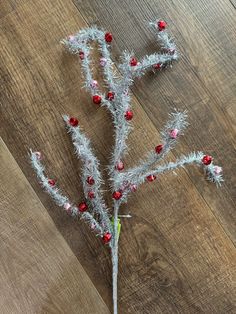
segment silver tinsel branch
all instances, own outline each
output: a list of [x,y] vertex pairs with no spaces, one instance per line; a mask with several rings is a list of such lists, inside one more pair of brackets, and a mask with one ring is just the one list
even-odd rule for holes
[[[178,58],[178,53],[173,39],[167,34],[165,21],[157,20],[150,23],[151,28],[155,30],[158,43],[161,49],[159,53],[155,53],[143,57],[139,62],[134,54],[126,51],[123,54],[117,71],[112,61],[109,49],[112,41],[112,34],[94,27],[85,29],[61,41],[71,53],[78,54],[84,75],[85,87],[91,95],[93,103],[97,106],[101,105],[107,108],[111,115],[115,130],[115,142],[108,169],[110,180],[110,186],[113,199],[113,209],[109,211],[103,199],[101,174],[99,170],[99,162],[92,149],[90,142],[82,132],[77,119],[73,117],[63,116],[68,131],[71,135],[76,154],[82,161],[82,173],[81,177],[84,193],[83,201],[77,205],[72,204],[67,197],[63,195],[57,187],[55,181],[46,177],[41,160],[41,152],[31,152],[31,163],[43,188],[48,192],[56,203],[74,216],[79,216],[89,224],[91,228],[102,238],[104,243],[110,245],[112,258],[113,296],[114,314],[118,313],[117,304],[118,247],[118,242],[120,230],[120,218],[131,217],[130,215],[119,215],[120,204],[127,201],[128,195],[136,190],[141,183],[154,181],[156,177],[168,171],[172,171],[190,164],[195,164],[202,167],[207,179],[219,185],[223,180],[221,167],[213,165],[212,157],[201,152],[189,154],[178,159],[174,162],[170,162],[157,166],[158,162],[162,160],[176,144],[179,137],[184,131],[188,124],[186,120],[187,116],[186,112],[173,111],[168,121],[161,132],[161,143],[133,168],[125,170],[123,159],[127,150],[126,142],[131,128],[130,122],[133,116],[129,91],[136,77],[141,77],[149,70],[160,71],[173,64]],[[99,63],[103,70],[105,85],[108,91],[106,94],[100,91],[98,83],[93,76],[93,65],[91,59],[92,42],[98,41],[101,57]]]
[[[102,196],[101,187],[102,182],[101,175],[99,169],[99,162],[93,152],[91,147],[90,142],[86,137],[81,131],[79,125],[76,127],[72,127],[69,122],[71,120],[66,115],[63,117],[69,132],[71,134],[76,153],[83,163],[81,180],[82,178],[83,188],[85,197],[93,214],[97,214],[99,218],[98,219],[105,231],[112,232],[111,223],[110,218],[109,220],[108,210]],[[94,197],[89,197],[90,194]]]
[[41,161],[42,156],[40,152],[34,152],[33,153],[31,149],[30,159],[31,157],[31,162],[32,166],[36,173],[38,179],[44,189],[52,198],[58,206],[62,207],[68,213],[74,217],[79,216],[87,222],[92,230],[96,231],[97,235],[103,236],[105,230],[94,218],[89,212],[80,213],[77,206],[72,203],[67,197],[62,194],[59,188],[55,186],[56,184],[55,180],[49,178],[44,174],[45,169]]

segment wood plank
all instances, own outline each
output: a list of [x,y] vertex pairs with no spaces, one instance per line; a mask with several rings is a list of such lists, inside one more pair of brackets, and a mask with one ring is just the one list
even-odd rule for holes
[[[100,241],[90,232],[84,224],[79,224],[63,213],[41,189],[29,164],[28,153],[30,148],[39,150],[43,152],[49,175],[55,176],[59,184],[76,203],[83,197],[79,175],[79,165],[74,155],[71,140],[65,130],[61,115],[66,114],[78,116],[99,153],[99,157],[104,163],[105,155],[112,143],[112,135],[107,141],[103,141],[105,134],[109,134],[111,127],[111,122],[106,112],[102,110],[95,110],[85,92],[81,92],[81,86],[82,82],[77,58],[72,56],[65,52],[59,41],[66,36],[85,26],[83,20],[72,3],[65,5],[63,1],[54,1],[54,3],[45,0],[40,2],[30,1],[1,19],[1,47],[2,57],[0,61],[1,67],[1,118],[0,133],[11,152],[52,217],[57,227],[85,269],[92,281],[96,282],[96,286],[100,294],[108,300],[111,308],[111,292],[110,285],[111,281],[109,252]],[[102,268],[97,268],[98,260]],[[88,120],[89,115],[93,124]],[[85,239],[80,242],[76,239]],[[108,148],[104,153],[104,147]]]
[[[30,168],[26,156],[29,147],[43,151],[49,174],[58,178],[59,184],[74,199],[79,201],[82,193],[77,162],[74,158],[70,140],[65,131],[61,118],[62,113],[78,115],[86,133],[91,139],[103,167],[107,164],[110,150],[113,143],[110,118],[104,110],[99,110],[92,105],[90,97],[80,87],[82,83],[77,58],[64,53],[58,42],[66,35],[74,32],[86,25],[83,18],[72,4],[57,0],[52,4],[47,0],[43,0],[38,3],[30,1],[25,5],[1,19],[3,56],[1,66],[3,75],[2,90],[2,101],[1,133],[15,158],[52,217],[56,225],[86,271],[107,304],[111,309],[111,273],[109,252],[104,247],[84,225],[74,222],[60,211],[40,189]],[[190,178],[187,171],[182,171],[179,177],[169,175],[158,179],[157,184],[144,186],[138,193],[131,198],[128,206],[123,207],[122,212],[131,211],[133,218],[122,222],[122,232],[120,240],[120,280],[119,285],[120,313],[194,313],[198,312],[211,313],[234,313],[233,283],[235,276],[235,251],[232,243],[211,211],[212,206],[204,194],[206,202],[198,190],[207,194],[210,199],[212,192],[216,193],[216,188],[206,183],[198,171],[193,169]],[[159,141],[157,129],[151,121],[151,112],[155,123],[162,126],[172,103],[180,108],[185,108],[185,100],[195,109],[190,119],[194,124],[191,134],[186,142],[177,148],[182,152],[187,151],[188,147],[199,143],[199,124],[194,119],[195,111],[200,117],[202,127],[205,117],[201,107],[196,107],[198,103],[204,108],[210,96],[205,87],[195,80],[196,75],[190,70],[189,58],[184,62],[180,62],[173,71],[162,73],[157,80],[151,74],[135,86],[134,91],[145,107],[134,98],[134,131],[129,138],[130,150],[125,162],[127,167],[136,162],[132,156],[141,157]],[[136,16],[137,4],[123,1],[122,6],[117,2],[104,6],[103,2],[80,2],[79,8],[88,22],[97,21],[115,34],[114,50],[116,59],[124,47],[134,48],[141,56],[145,52],[139,42],[146,43],[153,52],[154,46],[150,45],[151,36],[143,22],[158,13],[153,11],[152,16],[147,4],[143,6],[143,15]],[[232,236],[235,230],[234,225],[232,195],[225,187],[220,193],[222,200],[219,207],[217,198],[216,205],[225,221],[220,223],[229,226],[227,233]],[[230,143],[226,142],[229,156],[233,158]],[[228,209],[227,215],[220,208],[222,204]],[[176,37],[180,36],[177,26],[173,31]],[[181,43],[181,50],[184,45],[184,37]],[[223,124],[224,131],[228,121]],[[213,139],[210,134],[209,142]]]
[[0,299],[1,313],[98,313],[110,313],[96,289],[73,253],[57,229],[55,225],[2,140],[0,138],[0,165],[1,169],[0,188],[0,203],[1,213],[0,232],[1,246],[0,281],[1,295]]
[[21,5],[22,5],[28,1],[29,0],[10,0],[6,1],[4,0],[0,0],[0,9],[1,7],[0,14],[0,19],[5,16],[9,13],[13,11],[18,7]]

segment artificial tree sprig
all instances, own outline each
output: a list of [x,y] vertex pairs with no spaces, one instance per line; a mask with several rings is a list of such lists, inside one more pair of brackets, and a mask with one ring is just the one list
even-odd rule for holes
[[175,52],[176,54],[176,46],[173,38],[170,37],[166,30],[167,24],[165,21],[158,19],[159,20],[150,22],[149,24],[153,29],[157,29],[160,31],[156,33],[158,42],[162,50],[162,51],[167,52],[173,55]]
[[[122,191],[122,203],[127,201],[129,193],[136,191],[140,184],[149,181],[153,181],[156,179],[156,175],[175,168],[181,167],[186,164],[196,163],[202,166],[207,174],[207,179],[219,185],[223,180],[221,173],[221,168],[218,166],[214,166],[212,162],[212,157],[204,154],[200,152],[196,154],[192,153],[179,159],[174,163],[170,162],[164,166],[159,167],[155,170],[152,169],[156,163],[164,158],[177,143],[177,138],[184,133],[185,128],[188,126],[187,117],[187,111],[181,112],[176,110],[170,114],[170,118],[161,132],[161,140],[162,144],[157,145],[153,151],[149,153],[146,159],[141,161],[139,165],[120,173],[116,177],[116,184]],[[208,163],[210,164],[206,165],[203,157],[209,158]]]
[[[123,63],[118,66],[121,72],[122,77],[120,81],[116,76],[113,64],[110,57],[110,53],[108,48],[112,40],[112,34],[98,29],[94,27],[83,30],[67,39],[62,41],[72,53],[79,53],[85,78],[85,85],[92,95],[94,104],[106,106],[111,113],[113,118],[115,129],[115,143],[110,165],[109,169],[110,171],[111,181],[113,185],[113,189],[117,189],[115,168],[122,163],[122,159],[127,149],[126,140],[131,129],[129,122],[133,117],[133,112],[131,111],[130,98],[128,94],[129,89],[133,82],[133,78],[140,76],[145,73],[148,68],[153,67],[159,69],[166,66],[177,59],[178,55],[176,47],[166,31],[166,23],[160,19],[150,24],[157,33],[158,42],[164,52],[159,54],[155,53],[144,57],[142,61],[138,63],[137,59],[132,55],[126,52],[123,56]],[[106,84],[110,91],[105,95],[98,91],[98,85],[97,81],[93,79],[92,74],[90,57],[91,46],[89,41],[98,41],[102,57],[100,60],[100,64],[103,68]]]
[[222,168],[216,165],[214,165],[212,161],[213,159],[210,155],[206,155],[202,152],[193,152],[185,156],[180,157],[174,162],[169,162],[156,168],[151,170],[147,170],[145,173],[141,174],[135,178],[137,180],[130,180],[122,194],[121,203],[126,202],[126,198],[130,190],[130,186],[136,186],[136,190],[140,184],[147,182],[152,182],[156,180],[157,176],[166,172],[173,171],[177,170],[179,168],[183,168],[187,165],[195,164],[202,167],[206,175],[208,180],[214,182],[219,187],[223,181],[222,172]]
[[76,34],[68,37],[68,38],[61,41],[67,48],[70,52],[78,54],[80,58],[85,79],[85,86],[91,94],[93,98],[93,102],[98,105],[102,104],[102,105],[107,107],[111,112],[115,119],[115,112],[111,102],[108,102],[113,95],[105,95],[99,92],[98,83],[93,77],[92,68],[90,57],[91,48],[91,41],[98,41],[99,45],[99,49],[101,53],[100,65],[103,69],[104,79],[107,87],[113,92],[117,90],[117,81],[115,69],[114,65],[110,56],[109,46],[112,40],[112,34],[99,29],[96,27],[90,27],[82,30]]
[[[82,159],[82,180],[84,193],[86,200],[76,206],[72,205],[60,192],[55,186],[55,181],[49,181],[43,172],[44,169],[39,160],[38,153],[31,153],[31,161],[39,179],[48,193],[53,197],[57,204],[66,208],[69,207],[73,215],[80,214],[103,239],[104,243],[109,245],[111,249],[112,267],[113,313],[118,314],[117,299],[118,255],[118,243],[120,231],[119,209],[122,203],[126,202],[130,192],[134,192],[141,183],[155,181],[157,175],[183,167],[190,164],[196,164],[202,166],[209,180],[215,182],[218,186],[223,181],[221,167],[213,165],[212,157],[201,152],[197,153],[191,153],[176,160],[157,167],[156,164],[166,156],[176,143],[178,138],[183,132],[187,125],[186,118],[186,112],[175,111],[170,115],[170,119],[161,132],[161,143],[151,152],[135,167],[125,170],[123,159],[128,148],[126,141],[130,132],[133,115],[131,108],[129,91],[136,77],[140,77],[145,74],[148,69],[160,70],[172,65],[173,61],[177,60],[178,54],[175,44],[166,31],[166,23],[160,19],[149,24],[155,29],[162,53],[155,53],[144,57],[139,63],[135,55],[127,52],[123,53],[123,61],[118,67],[120,71],[120,76],[118,76],[111,59],[109,50],[113,37],[111,33],[93,27],[85,29],[74,35],[62,41],[69,51],[79,55],[84,75],[86,89],[91,93],[93,104],[104,106],[110,111],[115,131],[115,143],[108,168],[113,204],[112,218],[104,201],[101,188],[102,180],[98,160],[93,152],[89,141],[81,131],[78,120],[72,117],[64,116],[67,127],[72,136],[73,143],[75,147],[77,156]],[[90,54],[92,49],[91,45],[92,41],[98,41],[101,57],[98,63],[103,69],[105,84],[108,89],[107,93],[101,93],[97,82],[93,77]]]
[[129,88],[132,86],[135,77],[139,77],[147,72],[147,70],[151,68],[158,70],[169,65],[179,57],[174,42],[170,39],[168,34],[165,29],[167,24],[161,20],[157,20],[151,23],[152,27],[154,25],[154,30],[157,31],[157,37],[162,49],[166,51],[166,53],[154,53],[148,56],[146,56],[139,62],[134,56],[134,55],[127,52],[123,52],[123,62],[118,66],[122,76],[121,82],[119,84],[119,94],[122,101],[117,103],[117,107],[120,108],[117,130],[115,139],[115,147],[110,168],[113,182],[113,188],[117,190],[117,183],[118,177],[114,171],[112,171],[122,160],[127,150],[126,140],[130,131],[130,126],[129,122],[133,117],[133,113],[131,110],[130,99],[128,95]]
[[153,151],[149,152],[148,156],[143,160],[140,161],[138,166],[136,166],[120,174],[117,178],[119,182],[118,185],[122,181],[121,177],[130,178],[134,178],[140,176],[141,174],[149,169],[160,160],[164,158],[166,154],[170,152],[170,151],[177,143],[176,138],[183,134],[185,129],[188,125],[187,118],[187,111],[181,112],[175,109],[169,116],[170,118],[166,124],[161,132],[161,144],[157,145]]
[[220,186],[223,181],[222,172],[222,170],[220,166],[214,165],[212,161],[213,159],[210,155],[206,155],[202,152],[193,152],[189,154],[185,156],[185,155],[179,158],[174,162],[170,162],[163,165],[159,166],[155,169],[146,173],[139,177],[137,184],[138,185],[145,182],[148,178],[152,179],[148,181],[154,181],[156,178],[156,176],[164,173],[170,171],[174,171],[179,168],[183,168],[187,165],[194,164],[196,164],[202,167],[207,176],[207,179],[213,182],[218,186]]
[[223,181],[222,170],[221,166],[214,165],[212,161],[214,159],[210,155],[206,155],[202,152],[193,153],[186,156],[179,157],[175,162],[170,162],[163,165],[156,167],[158,168],[148,170],[147,168],[145,172],[139,172],[135,173],[135,167],[131,175],[127,172],[126,176],[124,172],[120,178],[121,180],[120,187],[119,191],[122,191],[122,196],[120,200],[121,203],[127,202],[127,198],[130,193],[136,191],[139,185],[146,182],[152,182],[156,179],[158,175],[171,171],[175,171],[176,169],[187,166],[185,165],[196,164],[202,167],[206,175],[206,179],[214,183],[219,187]]
[[98,214],[100,223],[103,227],[105,231],[110,233],[112,232],[111,223],[109,217],[108,210],[102,196],[101,187],[102,182],[101,175],[99,169],[99,162],[92,150],[90,142],[87,138],[81,131],[80,127],[76,118],[69,118],[69,116],[64,115],[63,118],[66,124],[69,133],[71,134],[76,154],[83,162],[81,179],[82,179],[84,193],[87,203],[89,203],[91,210],[92,214]]
[[139,77],[145,74],[148,69],[152,68],[155,70],[160,70],[167,67],[172,65],[172,63],[178,59],[178,52],[174,40],[171,38],[166,30],[167,25],[165,21],[159,19],[152,22],[148,23],[157,34],[157,41],[161,48],[161,53],[154,53],[150,55],[144,56],[140,63],[134,56],[134,54],[125,51],[122,58],[123,62],[118,66],[122,74],[123,78],[119,85],[121,90],[124,92],[127,88],[133,84],[134,78]]
[[63,207],[64,210],[73,217],[79,216],[87,222],[91,229],[95,231],[99,236],[103,237],[106,231],[104,227],[95,219],[91,213],[86,210],[86,212],[82,211],[81,203],[78,205],[74,205],[67,197],[63,195],[58,187],[56,187],[56,180],[49,178],[45,175],[45,169],[41,161],[43,155],[39,152],[34,152],[31,150],[30,158],[31,160],[31,164],[36,173],[38,179],[40,183],[44,189],[52,198],[58,206]]

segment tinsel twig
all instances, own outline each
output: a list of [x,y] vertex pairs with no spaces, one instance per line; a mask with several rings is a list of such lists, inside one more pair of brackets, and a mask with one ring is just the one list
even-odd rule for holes
[[55,187],[56,182],[45,175],[45,169],[40,160],[41,158],[41,152],[34,152],[31,150],[30,158],[32,167],[35,171],[39,181],[46,192],[50,195],[57,205],[61,207],[70,214],[74,217],[80,216],[80,218],[85,220],[89,225],[98,235],[103,236],[105,230],[93,216],[90,212],[80,213],[77,206],[70,202],[68,198],[62,194],[59,188]]
[[[71,135],[77,156],[81,159],[83,163],[82,170],[82,174],[81,178],[83,185],[84,194],[93,214],[98,214],[99,220],[105,231],[112,232],[111,224],[108,213],[108,210],[102,196],[101,187],[102,182],[101,175],[99,169],[99,161],[95,156],[92,150],[90,142],[86,137],[81,131],[79,125],[75,128],[70,125],[68,116],[64,115],[64,120],[68,129],[68,131]],[[91,184],[88,183],[89,178],[92,178],[92,191],[94,194],[93,199],[88,196],[91,189]]]
[[[72,54],[78,54],[83,71],[86,89],[91,95],[93,103],[97,106],[104,106],[110,113],[115,127],[115,142],[108,169],[110,181],[110,187],[113,199],[113,210],[109,211],[103,199],[101,174],[99,168],[99,162],[92,149],[90,142],[82,132],[77,118],[65,116],[63,117],[75,147],[76,154],[82,161],[82,179],[85,200],[78,205],[73,205],[60,191],[55,185],[55,181],[46,177],[41,161],[41,154],[37,152],[31,152],[31,162],[39,180],[44,188],[51,196],[58,205],[64,208],[74,216],[80,215],[98,235],[102,237],[104,243],[109,245],[111,249],[113,288],[113,313],[118,314],[117,295],[118,261],[118,241],[121,228],[120,219],[124,217],[130,218],[130,215],[118,215],[121,204],[127,201],[129,193],[134,192],[141,183],[154,181],[158,175],[192,164],[197,164],[203,168],[208,180],[220,185],[223,180],[221,167],[217,166],[212,163],[213,158],[200,152],[183,156],[175,161],[156,166],[177,143],[177,139],[181,136],[188,125],[186,111],[182,112],[175,110],[170,114],[170,118],[161,132],[161,143],[133,168],[125,170],[123,159],[128,148],[126,143],[131,127],[131,121],[133,117],[129,92],[135,78],[143,76],[148,70],[160,71],[173,64],[178,58],[178,52],[173,40],[166,31],[167,24],[161,20],[157,20],[149,24],[155,30],[158,42],[161,48],[160,52],[145,56],[139,62],[134,54],[126,51],[122,56],[122,61],[117,71],[112,61],[109,49],[113,38],[111,33],[101,30],[95,27],[85,29],[61,41]],[[101,92],[98,83],[93,76],[93,66],[90,58],[93,41],[98,41],[101,57],[99,63],[103,70],[105,85],[108,90],[106,94]]]
[[217,174],[215,170],[217,166],[214,165],[213,162],[209,165],[204,165],[202,161],[203,157],[205,156],[203,152],[193,152],[189,154],[190,155],[180,157],[174,162],[170,162],[160,166],[153,170],[146,173],[139,177],[137,184],[140,184],[146,181],[147,176],[151,175],[159,175],[169,171],[174,171],[179,168],[183,168],[187,165],[194,164],[196,164],[203,167],[204,171],[206,174],[208,180],[213,182],[220,186],[222,181],[223,181],[223,178],[221,174]]

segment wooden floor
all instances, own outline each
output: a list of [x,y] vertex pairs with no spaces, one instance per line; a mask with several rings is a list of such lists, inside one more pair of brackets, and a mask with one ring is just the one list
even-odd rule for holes
[[135,83],[133,90],[134,129],[129,139],[130,150],[125,163],[130,166],[158,143],[159,132],[172,108],[188,109],[190,126],[171,158],[192,150],[202,150],[213,155],[217,163],[223,166],[225,182],[220,189],[205,181],[197,168],[189,168],[178,172],[178,176],[166,175],[152,184],[143,186],[122,209],[123,213],[132,213],[132,219],[123,220],[120,241],[119,305],[120,314],[147,313],[208,313],[236,313],[236,208],[235,203],[236,189],[236,75],[236,3],[232,0],[171,0],[161,1],[153,0],[119,1],[91,0],[87,1],[39,0],[0,0],[1,50],[1,101],[0,134],[2,138],[0,152],[1,183],[0,256],[0,297],[1,313],[81,313],[108,313],[112,310],[111,295],[111,268],[109,252],[84,224],[73,220],[61,211],[41,189],[29,165],[28,154],[30,148],[39,150],[44,153],[49,175],[59,179],[61,187],[75,200],[80,200],[81,189],[79,164],[74,155],[70,139],[65,131],[61,116],[65,113],[78,116],[105,169],[113,141],[111,119],[105,110],[95,108],[91,103],[90,96],[81,87],[82,81],[77,57],[66,54],[59,42],[62,38],[88,25],[96,24],[112,32],[114,37],[113,56],[117,62],[123,49],[133,50],[140,57],[156,50],[153,35],[149,30],[147,22],[157,17],[165,18],[181,52],[181,60],[172,68],[156,76],[150,73]]

